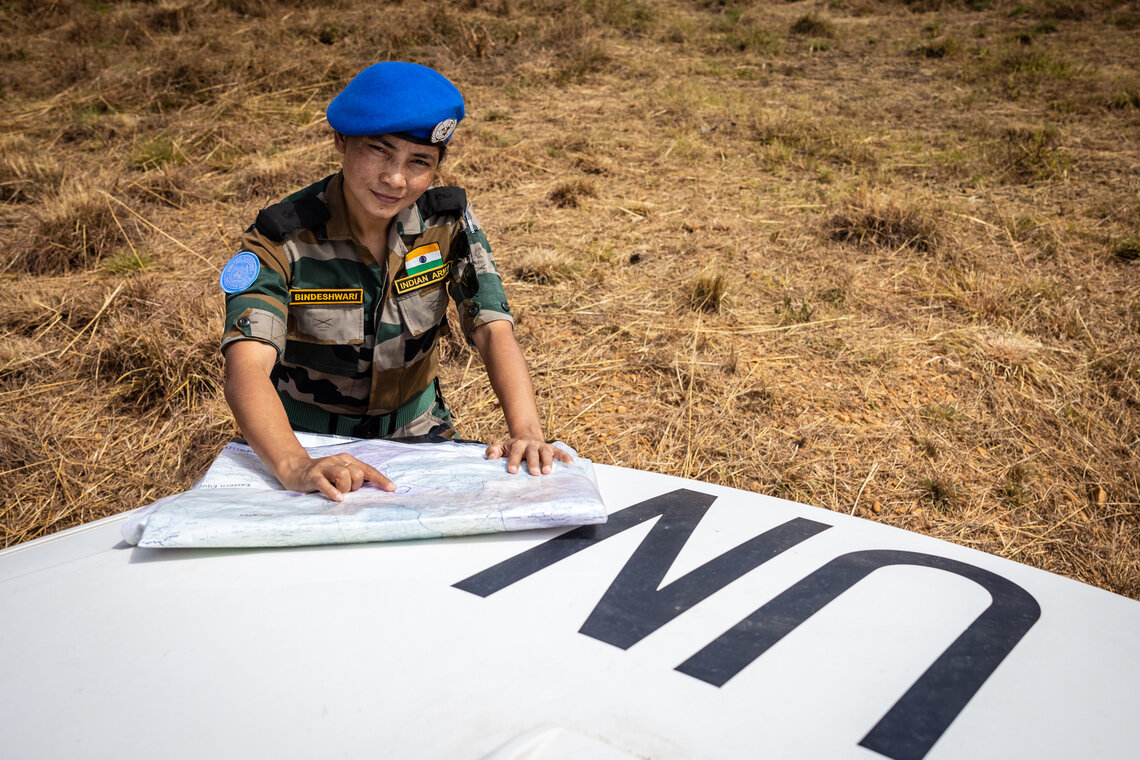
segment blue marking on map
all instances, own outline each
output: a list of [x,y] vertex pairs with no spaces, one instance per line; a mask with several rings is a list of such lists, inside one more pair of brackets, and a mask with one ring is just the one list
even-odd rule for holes
[[238,253],[229,260],[221,272],[219,280],[222,290],[227,293],[232,294],[240,292],[252,285],[260,272],[260,262],[256,255],[249,251],[243,251]]

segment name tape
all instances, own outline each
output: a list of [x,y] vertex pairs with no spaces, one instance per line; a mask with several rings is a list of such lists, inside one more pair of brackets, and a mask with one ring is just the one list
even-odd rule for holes
[[289,305],[338,305],[363,304],[363,289],[291,289]]

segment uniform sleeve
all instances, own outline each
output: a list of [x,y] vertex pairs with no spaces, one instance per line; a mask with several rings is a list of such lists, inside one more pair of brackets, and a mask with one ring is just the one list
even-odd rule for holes
[[468,207],[461,218],[459,229],[453,244],[456,250],[456,275],[452,280],[451,294],[455,301],[465,339],[471,345],[473,331],[480,325],[499,320],[514,322],[502,282],[493,258],[490,245],[482,229]]
[[222,352],[232,342],[249,339],[258,340],[274,346],[280,360],[285,349],[289,287],[289,269],[288,260],[280,245],[251,229],[242,236],[240,251],[251,253],[256,256],[259,264],[256,276],[240,291],[226,293],[225,328],[221,344]]

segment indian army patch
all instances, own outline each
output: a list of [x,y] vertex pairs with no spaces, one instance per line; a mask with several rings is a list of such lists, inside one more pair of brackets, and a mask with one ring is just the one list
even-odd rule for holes
[[289,306],[317,305],[356,305],[363,304],[363,289],[291,289]]
[[450,264],[443,261],[438,243],[430,243],[413,249],[405,255],[405,277],[396,279],[394,284],[397,294],[401,295],[439,282],[445,278],[450,270]]
[[436,268],[442,265],[442,258],[439,245],[434,242],[411,250],[405,256],[405,263],[406,275],[414,276]]
[[414,275],[404,277],[395,280],[394,284],[397,295],[401,295],[438,283],[446,278],[450,270],[450,263],[448,262]]
[[249,251],[242,251],[233,256],[227,263],[220,273],[219,282],[223,291],[229,294],[239,293],[249,287],[256,279],[260,271],[260,262],[256,255]]

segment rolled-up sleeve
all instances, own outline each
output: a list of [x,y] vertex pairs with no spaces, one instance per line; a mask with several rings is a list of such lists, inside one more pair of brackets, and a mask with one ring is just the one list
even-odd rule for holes
[[514,320],[503,286],[502,280],[494,261],[489,242],[469,208],[461,220],[455,246],[465,248],[457,258],[459,270],[452,293],[455,301],[465,339],[471,344],[474,330],[481,325],[500,320],[506,320],[514,324]]
[[287,261],[279,245],[267,240],[254,230],[243,235],[240,251],[249,252],[257,256],[260,266],[256,277],[250,285],[238,292],[226,294],[225,327],[220,348],[223,352],[233,342],[247,339],[258,340],[274,346],[280,359],[285,350],[289,291]]

